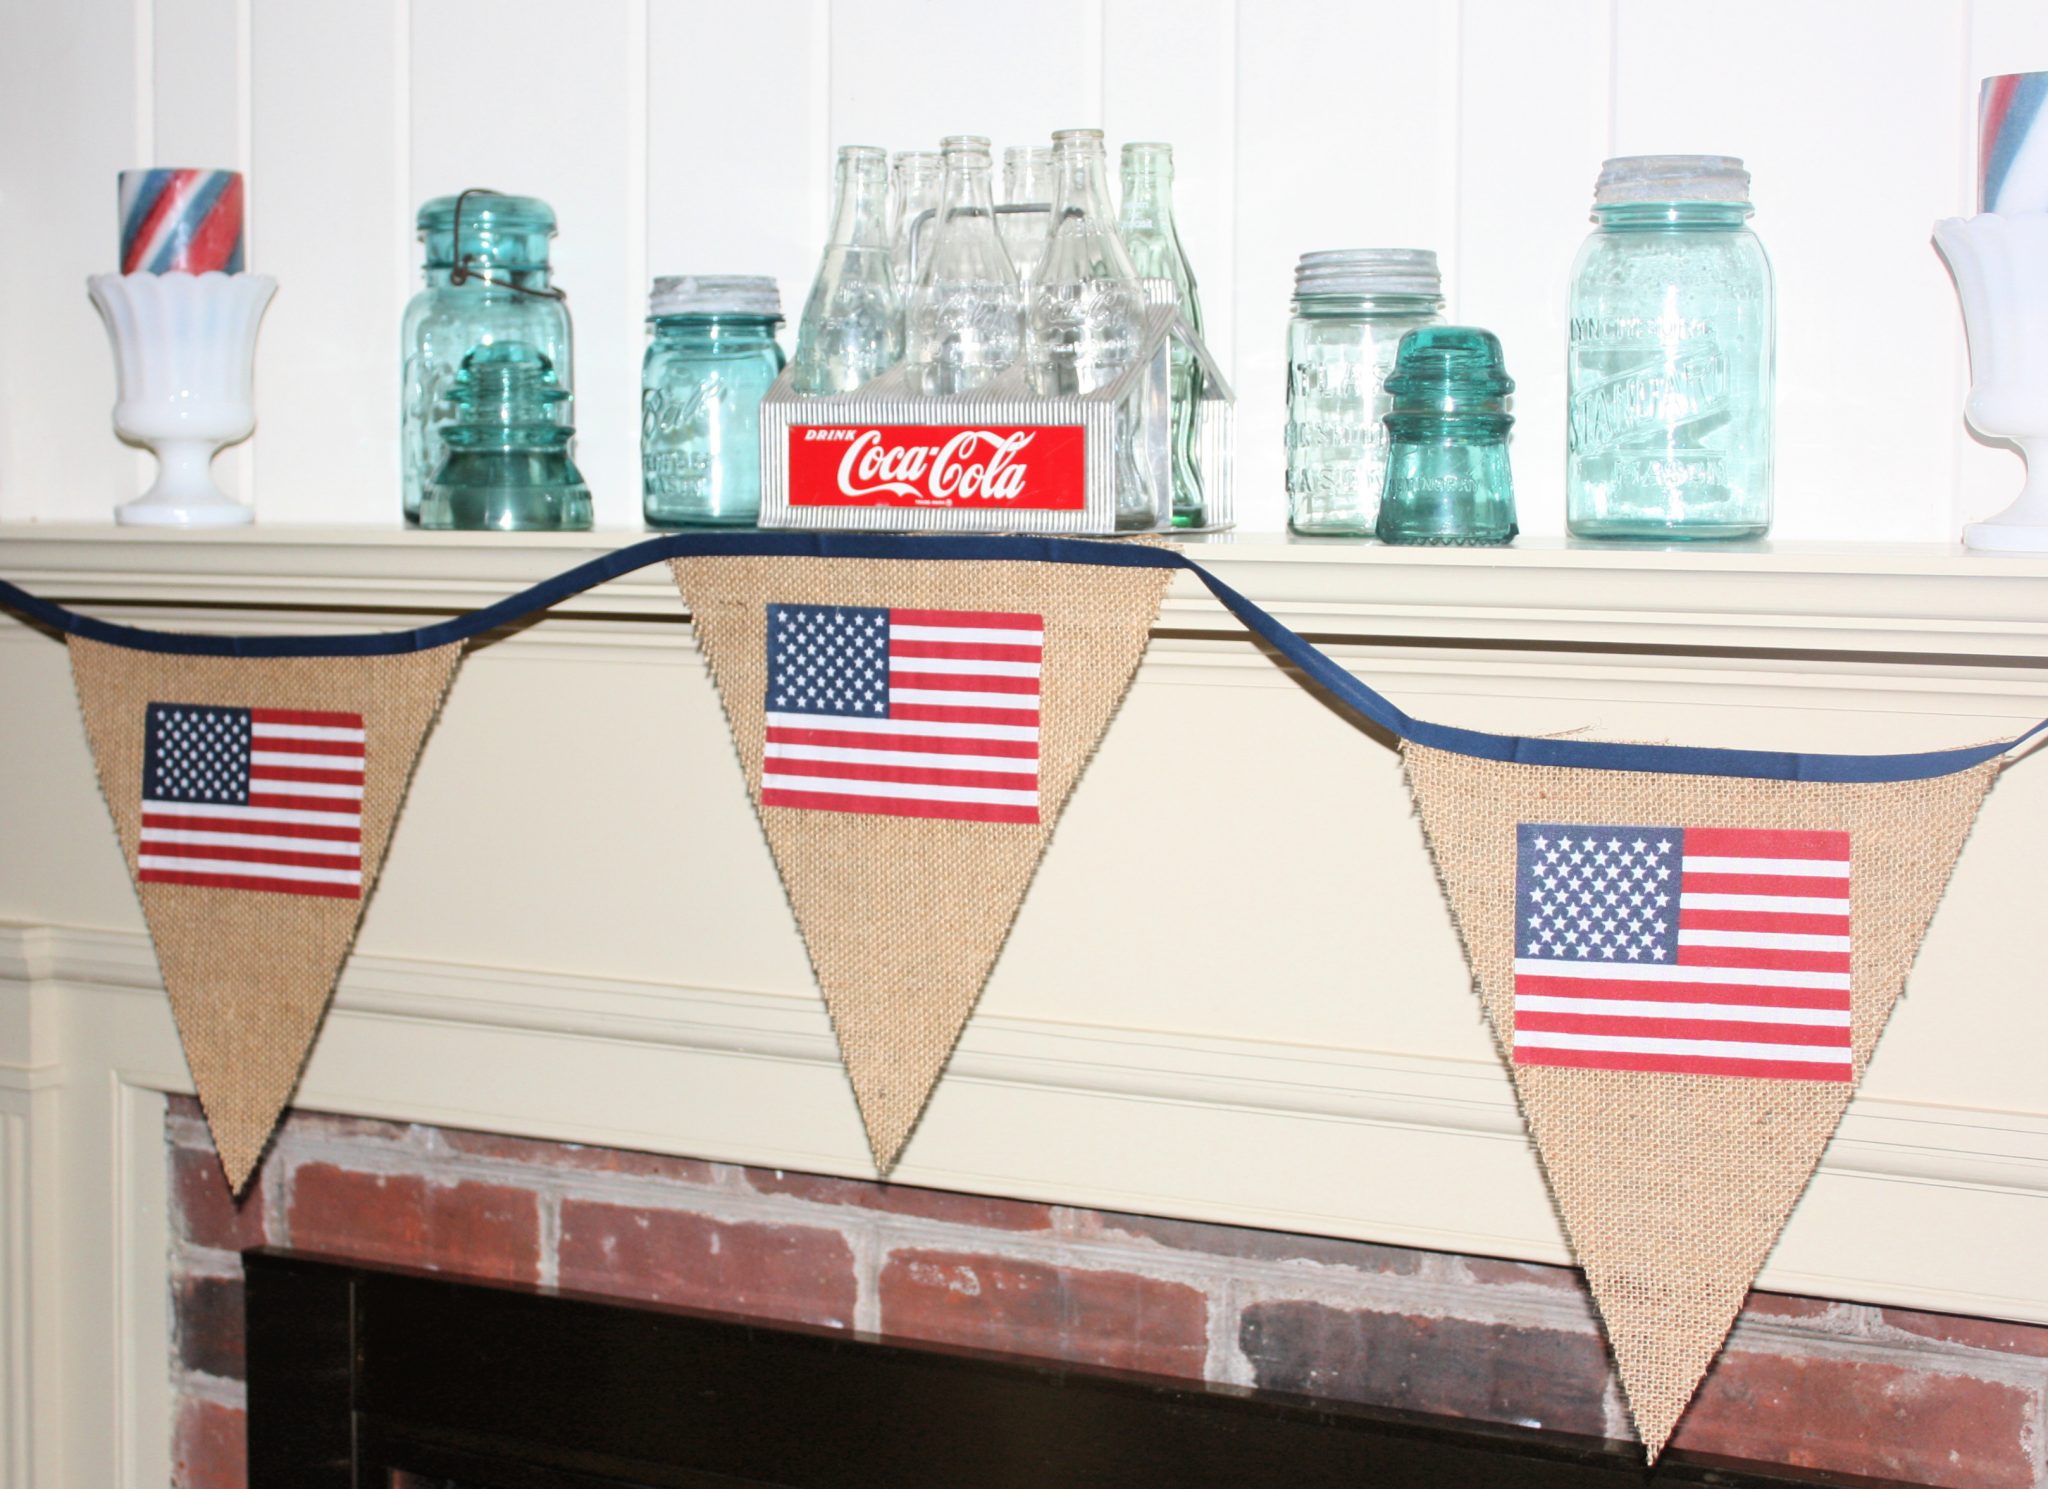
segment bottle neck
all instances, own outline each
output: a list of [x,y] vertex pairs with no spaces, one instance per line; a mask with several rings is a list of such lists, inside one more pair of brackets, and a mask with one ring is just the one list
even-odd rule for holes
[[841,161],[837,172],[835,213],[830,239],[831,246],[888,248],[887,222],[888,190],[886,171],[878,161]]
[[964,152],[947,158],[939,206],[941,228],[950,227],[958,218],[970,222],[978,220],[993,229],[993,189],[990,160],[986,154]]
[[1050,150],[1035,148],[1013,153],[1006,157],[1004,167],[1005,201],[1011,203],[1050,203],[1056,190],[1056,176]]
[[1104,151],[1100,140],[1061,144],[1056,150],[1053,204],[1055,229],[1074,218],[1083,218],[1105,226],[1114,221],[1108,199]]
[[1621,202],[1595,205],[1592,218],[1602,232],[1738,231],[1744,228],[1754,209],[1748,202],[1683,200],[1655,202]]
[[1161,153],[1126,156],[1122,175],[1123,198],[1121,220],[1127,229],[1148,229],[1170,233],[1174,231],[1172,200],[1173,172],[1170,157]]

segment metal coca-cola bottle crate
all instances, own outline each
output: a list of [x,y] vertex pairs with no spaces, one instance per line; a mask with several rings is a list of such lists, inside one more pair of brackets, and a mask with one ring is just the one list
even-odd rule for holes
[[1208,349],[1169,305],[1147,309],[1139,355],[1112,383],[1085,395],[1042,398],[1031,393],[1025,367],[1014,366],[974,393],[948,397],[918,395],[901,365],[847,394],[807,398],[794,392],[786,370],[761,405],[762,499],[759,523],[764,528],[846,530],[1051,533],[1105,535],[1172,528],[1170,357],[1176,339],[1193,353],[1199,370],[1196,445],[1205,499],[1203,531],[1230,526],[1234,396]]

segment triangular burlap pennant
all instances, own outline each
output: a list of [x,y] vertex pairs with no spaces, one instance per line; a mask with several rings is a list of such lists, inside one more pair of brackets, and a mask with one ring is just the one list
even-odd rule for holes
[[[1540,767],[1491,762],[1410,744],[1403,747],[1409,781],[1495,1036],[1509,1068],[1573,1249],[1602,1314],[1635,1424],[1653,1462],[1666,1443],[1840,1121],[1904,982],[1998,762],[1922,782],[1848,785]],[[1640,967],[1659,955],[1676,959],[1658,981],[1615,973],[1634,949]]]
[[825,998],[878,1168],[887,1174],[904,1147],[991,970],[1064,805],[1131,680],[1171,573],[1165,570],[1040,563],[714,557],[676,560],[673,567],[723,699],[749,787]]
[[238,1192],[250,1177],[297,1080],[376,876],[416,758],[461,655],[459,643],[410,654],[366,657],[238,658],[152,653],[71,637],[73,673],[101,784],[148,923],[190,1070],[229,1183]]

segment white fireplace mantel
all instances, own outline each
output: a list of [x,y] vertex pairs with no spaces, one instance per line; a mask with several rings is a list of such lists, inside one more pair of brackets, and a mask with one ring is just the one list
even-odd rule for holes
[[[1184,575],[1176,582],[1132,694],[1074,797],[1000,966],[897,1176],[906,1182],[1557,1262],[1567,1256],[1450,928],[1390,749],[1301,688]],[[472,651],[425,753],[378,892],[300,1093],[305,1106],[827,1172],[870,1173],[851,1098],[679,599],[659,568],[610,583]],[[1920,749],[2010,735],[2048,713],[2048,561],[1979,559],[1941,548],[1832,545],[1679,552],[1531,544],[1504,551],[1395,550],[1244,535],[1194,544],[1195,556],[1417,715],[1486,728],[1826,750]],[[0,1489],[165,1483],[163,1094],[189,1089],[146,937],[96,790],[60,644],[0,619]],[[2048,759],[2009,770],[1991,796],[1867,1083],[1763,1277],[1769,1288],[2047,1322],[2048,1003],[2037,945]],[[308,632],[394,627],[486,603],[637,534],[523,537],[294,528],[141,536],[106,528],[0,526],[0,577],[109,618],[217,631]]]

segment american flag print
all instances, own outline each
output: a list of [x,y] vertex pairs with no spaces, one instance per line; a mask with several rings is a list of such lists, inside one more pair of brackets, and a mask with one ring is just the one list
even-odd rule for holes
[[768,608],[766,721],[762,805],[854,813],[1020,824],[1040,823],[1040,686],[1044,620],[1036,614],[805,604],[771,604]]
[[361,818],[366,737],[361,715],[352,713],[152,703],[147,707],[138,877],[139,881],[351,899],[361,898]]
[[1517,1064],[1845,1082],[1851,1079],[1851,837],[1845,832],[1688,827],[1519,824],[1513,1056]]

